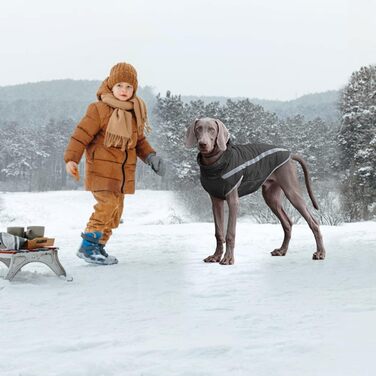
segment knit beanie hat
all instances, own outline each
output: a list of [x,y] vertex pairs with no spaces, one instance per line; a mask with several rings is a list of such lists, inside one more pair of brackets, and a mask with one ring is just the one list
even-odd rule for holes
[[108,85],[111,90],[116,83],[122,82],[126,82],[132,85],[134,89],[135,94],[137,89],[138,84],[137,77],[137,73],[135,69],[132,65],[125,62],[117,64],[111,68],[110,74],[108,78]]

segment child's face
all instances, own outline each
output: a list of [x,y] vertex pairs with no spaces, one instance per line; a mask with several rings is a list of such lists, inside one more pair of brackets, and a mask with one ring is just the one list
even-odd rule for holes
[[134,91],[134,89],[132,85],[126,82],[119,82],[114,85],[112,89],[113,94],[118,100],[125,101],[129,100],[132,96]]

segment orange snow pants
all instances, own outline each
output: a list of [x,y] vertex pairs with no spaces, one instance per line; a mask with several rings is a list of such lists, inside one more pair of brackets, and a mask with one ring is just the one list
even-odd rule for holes
[[101,231],[103,235],[100,241],[101,244],[106,244],[112,233],[112,229],[117,228],[119,224],[123,210],[124,194],[108,191],[98,191],[92,193],[97,202],[94,206],[94,211],[88,221],[85,232]]

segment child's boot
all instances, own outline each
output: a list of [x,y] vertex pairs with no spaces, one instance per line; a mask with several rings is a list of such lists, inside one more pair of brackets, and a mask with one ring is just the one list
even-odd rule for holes
[[105,265],[115,264],[119,262],[115,257],[108,255],[104,249],[104,245],[99,243],[102,233],[98,231],[84,233],[82,233],[81,236],[83,240],[79,249],[77,253],[77,256],[85,260],[86,262],[91,263]]

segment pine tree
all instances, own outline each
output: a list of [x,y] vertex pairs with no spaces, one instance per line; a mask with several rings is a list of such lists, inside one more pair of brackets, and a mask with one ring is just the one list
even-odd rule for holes
[[[184,145],[186,129],[195,118],[194,115],[193,105],[184,104],[180,96],[172,95],[168,91],[166,97],[157,96],[157,102],[154,108],[154,117],[156,124],[155,131],[155,137],[160,154],[164,157],[168,167],[168,177],[167,188],[177,188],[182,189],[190,187],[191,183],[197,184],[198,175],[198,169],[195,156],[197,152],[193,150],[186,149]],[[203,106],[203,103],[196,103],[195,106]]]
[[337,140],[338,126],[335,124],[328,123],[317,117],[315,120],[306,121],[302,115],[298,115],[291,118],[286,119],[281,126],[283,139],[282,144],[290,149],[294,153],[300,154],[304,158],[308,164],[310,173],[313,179],[317,179],[331,181],[338,179],[338,161]]
[[251,103],[249,99],[234,101],[229,99],[223,109],[224,117],[224,123],[231,133],[233,142],[242,144],[247,143],[280,143],[280,136],[278,120],[276,114],[265,111],[262,106]]
[[341,157],[342,167],[345,172],[343,180],[343,194],[345,207],[350,216],[350,220],[370,219],[376,212],[375,202],[376,200],[376,65],[371,65],[366,67],[361,67],[360,70],[353,73],[347,85],[343,90],[340,103],[340,108],[342,116],[339,138],[339,142],[341,150]]

